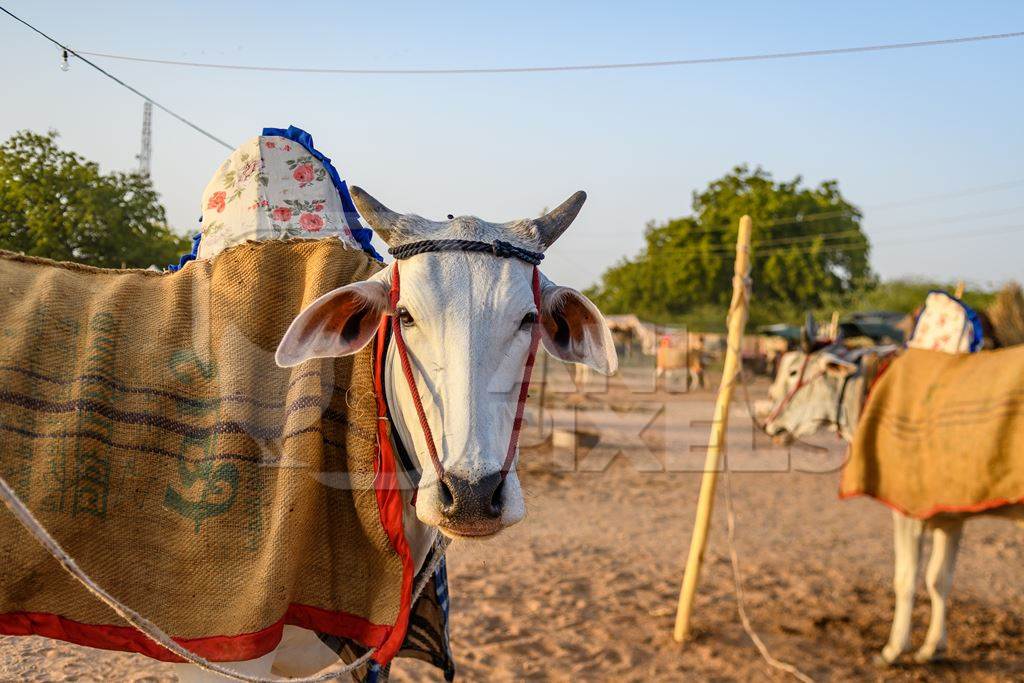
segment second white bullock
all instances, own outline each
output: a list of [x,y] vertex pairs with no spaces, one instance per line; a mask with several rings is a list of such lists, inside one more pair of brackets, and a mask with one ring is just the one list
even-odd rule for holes
[[[765,430],[782,443],[809,436],[823,429],[834,429],[846,442],[851,442],[857,429],[868,390],[876,374],[880,358],[895,351],[894,347],[876,347],[851,353],[837,346],[809,354],[798,351],[785,354],[780,362],[777,376],[771,388]],[[947,628],[948,601],[955,563],[965,521],[979,513],[1014,518],[1024,517],[1024,506],[1008,505],[990,509],[983,513],[965,512],[943,512],[920,520],[893,510],[895,568],[894,577],[895,607],[889,639],[876,658],[877,664],[889,666],[910,649],[911,621],[914,596],[925,535],[931,535],[932,549],[925,572],[925,582],[931,601],[931,618],[924,642],[914,655],[915,662],[924,663],[941,657],[947,648]]]

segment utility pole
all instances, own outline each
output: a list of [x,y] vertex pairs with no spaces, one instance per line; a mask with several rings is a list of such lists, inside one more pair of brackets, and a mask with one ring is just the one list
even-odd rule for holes
[[141,176],[150,177],[151,160],[152,132],[152,103],[148,100],[144,102],[142,133],[141,136],[141,148],[137,158],[139,165],[138,171]]

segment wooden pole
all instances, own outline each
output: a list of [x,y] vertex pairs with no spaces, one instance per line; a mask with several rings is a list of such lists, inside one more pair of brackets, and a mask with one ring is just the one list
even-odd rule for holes
[[728,319],[728,341],[722,377],[717,398],[698,502],[697,511],[686,568],[680,593],[674,631],[675,642],[682,642],[688,636],[694,599],[708,536],[721,456],[727,428],[729,408],[737,376],[740,369],[740,347],[748,314],[748,303],[752,221],[748,215],[740,218],[733,285],[733,296]]
[[838,336],[839,326],[839,311],[833,311],[830,323],[829,332],[829,339],[836,340]]
[[958,299],[962,299],[965,289],[965,283],[963,280],[959,280],[956,286],[955,293],[955,297]]

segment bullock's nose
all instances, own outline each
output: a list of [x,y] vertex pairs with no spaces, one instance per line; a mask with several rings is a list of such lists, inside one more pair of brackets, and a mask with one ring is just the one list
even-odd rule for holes
[[474,480],[446,471],[439,483],[439,497],[442,515],[453,521],[470,523],[477,520],[492,520],[501,517],[503,505],[504,479],[500,473],[493,473]]

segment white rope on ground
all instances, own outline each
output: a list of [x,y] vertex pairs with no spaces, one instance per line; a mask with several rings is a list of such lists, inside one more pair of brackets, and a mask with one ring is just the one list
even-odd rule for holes
[[[0,476],[0,494],[6,506],[41,545],[75,578],[92,594],[112,609],[123,619],[153,641],[190,663],[200,668],[243,683],[321,683],[339,678],[366,664],[377,650],[371,649],[352,662],[336,670],[308,677],[296,678],[279,677],[265,678],[250,676],[206,659],[181,646],[155,624],[125,605],[102,588],[87,574],[82,570],[25,505],[5,480]],[[412,604],[416,601],[440,562],[450,541],[439,534],[434,547],[434,555],[430,564],[424,570],[412,596]]]
[[[723,470],[726,492],[727,539],[732,570],[734,589],[737,607],[742,627],[764,660],[770,667],[786,673],[804,683],[814,683],[813,679],[801,671],[794,665],[775,658],[753,628],[746,611],[744,594],[738,556],[735,545],[735,519],[728,452],[726,447]],[[747,302],[750,290],[750,279],[745,277],[744,287],[734,286],[734,295],[727,318],[727,326],[733,315],[742,310],[748,310]],[[743,367],[741,349],[733,349],[739,361],[736,372],[730,379],[723,378],[723,383],[734,384],[738,377],[742,379]],[[741,383],[746,393],[747,387],[745,379]],[[749,410],[749,394],[746,398]]]
[[789,674],[803,683],[814,683],[813,679],[799,670],[796,666],[773,657],[767,647],[753,628],[746,611],[744,594],[738,557],[735,547],[735,520],[731,481],[727,456],[724,471],[726,495],[727,535],[737,606],[742,626],[762,657],[769,666]]

